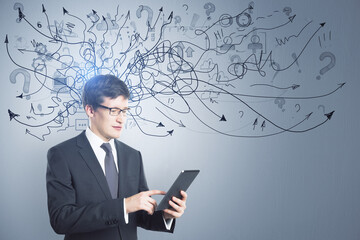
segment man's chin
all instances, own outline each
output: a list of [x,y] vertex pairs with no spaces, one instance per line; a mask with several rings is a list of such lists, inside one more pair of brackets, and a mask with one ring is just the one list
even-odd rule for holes
[[113,134],[112,134],[111,138],[116,139],[120,137],[121,133],[121,131],[118,132]]

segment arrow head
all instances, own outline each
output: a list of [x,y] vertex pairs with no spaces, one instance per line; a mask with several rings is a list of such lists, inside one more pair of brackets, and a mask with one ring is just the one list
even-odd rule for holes
[[163,7],[162,6],[159,10],[161,13],[163,11]]
[[296,16],[297,15],[292,15],[294,16],[290,16],[289,19],[292,23],[293,21]]
[[23,96],[23,93],[15,97],[17,98],[21,98],[22,100]]
[[326,114],[324,114],[328,119],[329,121],[331,119],[334,113],[334,111],[331,112]]
[[97,14],[97,12],[96,11],[92,9],[93,14]]
[[169,135],[171,135],[172,137],[172,135],[174,131],[175,130],[172,130],[168,131]]
[[223,114],[220,120],[221,121],[227,121],[224,115]]
[[63,15],[68,14],[68,12],[63,6]]
[[10,118],[10,122],[13,118],[20,116],[21,115],[13,113],[10,109],[8,109],[8,113]]
[[160,122],[157,127],[166,127],[161,123],[163,122]]
[[305,119],[308,120],[312,114],[314,112],[309,113],[308,116],[307,114]]
[[19,18],[20,20],[25,17],[25,16],[22,12],[20,8],[18,8]]
[[180,123],[179,127],[186,127],[182,122],[180,119]]
[[171,21],[173,17],[173,10],[168,18],[168,20],[170,20]]
[[323,26],[327,23],[325,22],[321,23],[320,22],[321,27],[325,27]]
[[343,83],[338,84],[340,87],[341,88],[347,83],[345,82]]
[[26,129],[26,130],[25,134],[29,134],[30,132],[30,130]]
[[185,48],[184,44],[180,41],[178,45],[177,46],[183,49]]
[[44,8],[44,4],[42,4],[42,12],[45,13],[46,11],[45,6]]
[[301,86],[299,85],[294,85],[296,84],[292,85],[292,89],[294,90],[299,87]]
[[4,42],[5,43],[7,43],[5,44],[9,43],[8,39],[8,35],[7,34]]

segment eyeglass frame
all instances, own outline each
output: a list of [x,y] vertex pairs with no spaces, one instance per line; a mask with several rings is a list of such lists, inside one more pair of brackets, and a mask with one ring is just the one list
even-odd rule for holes
[[[118,115],[122,114],[122,116],[127,116],[127,111],[131,110],[132,109],[128,108],[123,109],[115,107],[116,108],[110,108],[102,105],[101,104],[97,104],[97,106],[102,108],[104,109],[108,109],[109,111],[109,115],[111,116],[120,116]],[[112,110],[114,109],[115,110],[119,110],[118,114],[114,115],[112,114]]]

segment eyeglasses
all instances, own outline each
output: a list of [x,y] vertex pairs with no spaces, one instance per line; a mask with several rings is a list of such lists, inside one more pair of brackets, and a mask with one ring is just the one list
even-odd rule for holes
[[110,110],[109,111],[109,115],[113,116],[117,116],[121,114],[123,115],[121,116],[127,116],[127,115],[129,112],[130,108],[121,109],[119,108],[111,108],[98,104],[98,106],[102,108]]

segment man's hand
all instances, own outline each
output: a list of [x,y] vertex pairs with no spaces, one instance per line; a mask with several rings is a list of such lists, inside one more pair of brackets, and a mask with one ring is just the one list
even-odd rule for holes
[[157,205],[156,201],[150,196],[155,195],[164,195],[165,193],[164,191],[156,190],[149,190],[151,191],[147,191],[141,192],[125,199],[126,211],[128,213],[137,212],[135,211],[144,210],[149,213],[148,214],[152,215],[153,214],[155,210]]
[[176,198],[177,197],[172,197],[172,200],[169,201],[170,206],[175,210],[165,209],[163,212],[164,217],[166,220],[171,219],[178,218],[182,216],[186,208],[186,202],[187,196],[186,192],[182,191],[181,190],[182,199]]

